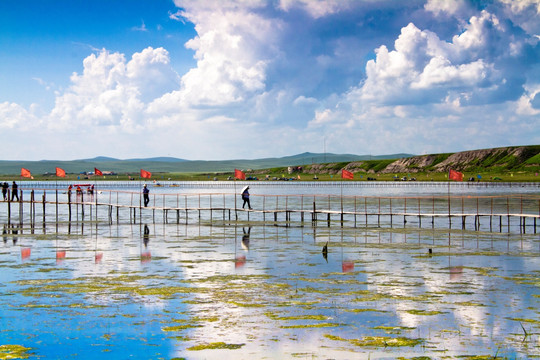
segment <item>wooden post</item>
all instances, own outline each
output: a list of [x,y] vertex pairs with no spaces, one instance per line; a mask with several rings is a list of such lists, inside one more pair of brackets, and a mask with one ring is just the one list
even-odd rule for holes
[[507,220],[508,228],[508,232],[510,232],[510,219],[509,202],[509,198],[507,195]]
[[304,195],[301,195],[301,225],[303,228],[304,224],[304,218],[303,201]]
[[46,193],[45,190],[42,196],[42,201],[43,211],[42,215],[43,221],[43,226],[45,226],[46,216]]
[[490,218],[490,233],[492,230],[492,225],[493,209],[493,197],[491,197],[491,203]]
[[72,213],[71,202],[71,190],[68,189],[68,221],[71,222]]
[[405,227],[406,222],[407,206],[407,199],[405,196],[404,205],[404,216],[403,221]]
[[418,199],[418,214],[419,226],[421,229],[421,202],[419,197]]
[[381,209],[380,204],[381,200],[379,196],[378,201],[378,227],[380,227],[380,215],[381,211],[380,211]]
[[[449,229],[451,229],[451,199],[449,194],[448,197],[448,209],[449,225]],[[450,189],[450,184],[449,187]]]
[[56,223],[58,223],[58,189],[56,188],[55,192],[56,196],[55,199],[56,215]]
[[390,198],[390,225],[391,229],[393,225],[393,218],[392,203],[392,198]]
[[84,194],[82,191],[80,195],[81,209],[81,221],[84,222],[85,211],[84,208]]
[[356,229],[357,225],[357,198],[355,195],[354,200],[354,226]]
[[19,201],[19,222],[22,226],[23,220],[23,192],[21,188],[20,192]]
[[30,223],[33,224],[33,207],[34,195],[34,191],[32,188],[30,195],[30,208],[29,212],[30,218]]
[[364,197],[364,202],[365,218],[365,224],[366,228],[368,226],[368,222],[367,207],[367,199],[368,198]]
[[433,195],[432,200],[432,216],[433,214],[432,219],[432,228],[434,228],[434,224],[435,212],[435,199]]

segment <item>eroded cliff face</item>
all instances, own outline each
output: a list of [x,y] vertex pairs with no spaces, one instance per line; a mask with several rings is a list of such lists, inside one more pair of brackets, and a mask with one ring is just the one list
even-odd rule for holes
[[[417,156],[395,160],[378,172],[384,174],[430,172],[446,172],[450,169],[462,171],[478,167],[504,167],[510,165],[521,164],[539,153],[538,146],[523,146],[519,147],[507,147],[477,150],[466,151],[450,154],[437,154]],[[341,173],[342,167],[337,163],[325,163],[323,164],[313,164],[305,167],[303,172],[311,174],[337,174]],[[375,174],[374,170],[366,170],[366,161],[358,161],[349,163],[343,168],[354,173]],[[527,164],[531,166],[539,166],[539,164]]]
[[433,164],[437,157],[436,155],[425,155],[423,156],[417,156],[409,158],[405,158],[397,160],[386,167],[381,173],[400,173],[411,172],[415,173],[420,171],[424,171],[425,168],[430,166]]
[[[503,148],[498,148],[468,151],[460,152],[452,154],[441,162],[436,164],[428,170],[438,172],[444,172],[450,169],[461,171],[481,163],[490,158],[496,159],[501,157],[500,161],[495,160],[490,166],[504,166],[505,162],[502,158],[508,158],[509,155],[515,157],[519,163],[526,160],[527,156],[527,147],[505,147]],[[385,173],[402,173],[409,172],[413,173],[421,171],[425,171],[427,167],[431,167],[438,156],[436,155],[427,155],[423,156],[417,156],[398,160],[388,165],[385,169],[380,172]]]

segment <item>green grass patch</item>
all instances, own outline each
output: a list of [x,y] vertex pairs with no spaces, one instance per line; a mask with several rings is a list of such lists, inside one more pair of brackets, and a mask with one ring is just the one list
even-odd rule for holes
[[234,350],[242,348],[245,344],[229,344],[222,342],[214,342],[212,343],[202,344],[194,346],[187,348],[187,350],[196,351],[207,350],[226,349],[230,350]]

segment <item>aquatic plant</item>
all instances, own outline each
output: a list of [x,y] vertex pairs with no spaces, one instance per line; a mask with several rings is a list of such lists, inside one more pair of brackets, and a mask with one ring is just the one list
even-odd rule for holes
[[203,344],[192,346],[193,347],[188,347],[187,350],[196,351],[205,350],[226,349],[233,350],[242,348],[245,344],[244,343],[240,344],[229,344],[222,342],[215,342],[211,343]]
[[28,352],[33,349],[19,345],[0,345],[0,360],[15,359],[25,359],[29,358],[32,354]]

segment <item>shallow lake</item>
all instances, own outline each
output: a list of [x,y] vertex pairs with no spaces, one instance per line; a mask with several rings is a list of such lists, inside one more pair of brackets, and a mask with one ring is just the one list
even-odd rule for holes
[[[4,227],[3,241],[0,246],[0,358],[26,358],[188,359],[321,358],[349,359],[353,358],[388,359],[492,358],[525,359],[540,357],[540,240],[538,234],[528,233],[478,231],[409,226],[382,228],[372,224],[349,227],[275,226],[252,221],[175,224],[154,223],[151,213],[145,213],[140,223],[73,222],[31,227],[25,223],[21,228]],[[266,194],[298,194],[298,188],[258,188],[253,189]],[[387,195],[388,189],[370,189],[370,196]],[[305,189],[305,194],[320,193],[328,189]],[[179,189],[155,188],[153,192],[175,192]],[[339,194],[344,190],[333,188],[331,194]],[[538,192],[525,190],[524,196]]]

